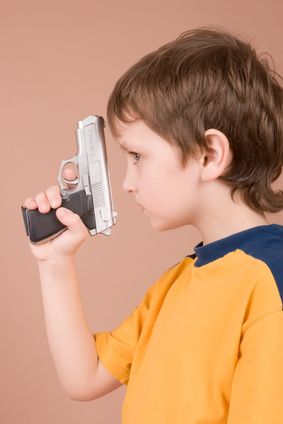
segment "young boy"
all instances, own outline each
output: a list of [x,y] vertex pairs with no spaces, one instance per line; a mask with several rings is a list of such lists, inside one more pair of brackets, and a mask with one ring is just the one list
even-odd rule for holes
[[[125,151],[128,170],[122,187],[134,196],[155,229],[163,231],[191,224],[200,230],[202,241],[195,246],[194,251],[169,268],[150,288],[140,304],[122,324],[111,332],[91,333],[83,314],[73,256],[89,234],[78,216],[60,206],[59,187],[53,186],[24,203],[26,207],[45,213],[54,207],[59,220],[68,227],[68,231],[44,245],[30,246],[39,266],[49,343],[62,385],[71,398],[79,400],[95,399],[126,383],[127,389],[122,415],[122,424],[224,424],[283,424],[283,321],[282,304],[283,282],[283,226],[268,223],[264,212],[276,212],[283,208],[283,191],[273,192],[270,184],[280,176],[283,160],[283,90],[279,83],[280,78],[247,42],[225,31],[213,28],[199,28],[182,34],[175,40],[147,55],[129,69],[118,81],[111,95],[107,108],[108,123],[115,138]],[[74,175],[66,172],[65,177],[72,181]]]

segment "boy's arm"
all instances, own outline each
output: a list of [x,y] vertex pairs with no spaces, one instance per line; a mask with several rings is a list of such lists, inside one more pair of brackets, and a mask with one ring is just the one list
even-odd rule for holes
[[[33,255],[38,262],[47,332],[50,347],[59,377],[66,392],[74,400],[86,400],[95,399],[113,390],[121,385],[104,367],[97,358],[96,347],[91,333],[88,327],[84,314],[81,301],[79,286],[74,263],[76,251],[90,234],[78,215],[67,209],[60,208],[62,200],[59,186],[54,185],[39,193],[33,198],[26,199],[23,206],[29,209],[37,209],[42,213],[48,213],[52,207],[56,209],[56,218],[69,229],[59,236],[45,243],[37,245],[29,243]],[[75,173],[70,169],[66,169],[63,173],[64,179],[73,182],[76,178]]]
[[280,311],[269,314],[253,323],[246,329],[242,339],[240,350],[240,355],[233,379],[227,424],[283,424],[283,312]]
[[121,383],[115,379],[108,372],[98,360],[95,343],[93,336],[87,324],[82,306],[78,280],[75,269],[74,258],[69,258],[65,260],[55,261],[50,261],[39,263],[39,269],[41,284],[47,334],[50,348],[61,383],[65,391],[72,399],[81,400],[88,400],[97,398],[121,386]]

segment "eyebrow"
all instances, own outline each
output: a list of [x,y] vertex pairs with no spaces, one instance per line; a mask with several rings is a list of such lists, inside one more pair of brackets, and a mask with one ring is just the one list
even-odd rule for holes
[[123,142],[118,143],[120,148],[123,150],[129,151],[130,149],[128,145],[125,141],[121,141]]

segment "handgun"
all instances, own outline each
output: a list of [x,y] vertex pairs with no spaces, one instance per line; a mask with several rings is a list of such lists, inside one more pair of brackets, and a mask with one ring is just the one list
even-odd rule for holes
[[[91,115],[78,122],[78,127],[76,131],[77,147],[77,155],[61,162],[58,179],[62,201],[61,206],[69,209],[80,216],[91,236],[102,232],[105,235],[111,235],[111,228],[116,222],[116,218],[118,214],[114,210],[110,178],[107,166],[107,154],[105,141],[104,128],[106,125],[103,117],[96,115]],[[41,244],[58,236],[68,228],[59,221],[56,216],[56,210],[52,209],[47,213],[42,213],[37,209],[33,210],[21,206],[26,233],[32,244]],[[74,164],[77,168],[78,172],[78,178],[70,182],[63,178],[62,173],[64,166],[70,163]],[[75,186],[70,188],[66,187],[66,183]]]

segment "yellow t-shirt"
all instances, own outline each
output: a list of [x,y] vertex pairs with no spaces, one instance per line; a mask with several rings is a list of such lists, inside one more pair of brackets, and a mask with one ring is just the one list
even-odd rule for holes
[[237,233],[204,246],[200,242],[195,248],[195,254],[185,257],[182,261],[165,272],[148,291],[140,304],[119,327],[110,332],[102,332],[94,334],[99,359],[114,377],[127,386],[122,415],[122,424],[283,424],[283,321],[282,304],[283,282],[283,226],[271,224],[256,227]]

